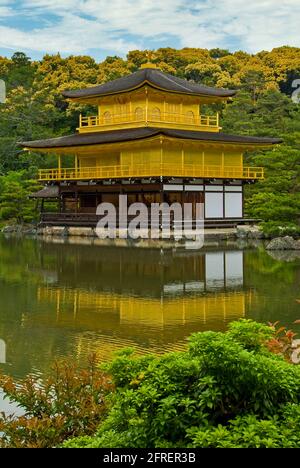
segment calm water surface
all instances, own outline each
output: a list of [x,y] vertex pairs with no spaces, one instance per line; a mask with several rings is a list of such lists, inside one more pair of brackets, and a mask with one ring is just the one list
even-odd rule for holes
[[176,252],[137,248],[109,247],[71,243],[57,243],[31,239],[17,239],[0,237],[0,352],[1,370],[20,379],[31,372],[40,374],[47,371],[54,358],[72,356],[82,363],[90,352],[96,351],[105,359],[109,359],[114,351],[123,347],[134,346],[139,353],[162,352],[181,349],[186,345],[186,339],[191,333],[202,330],[225,330],[231,320],[246,317],[266,322],[279,320],[291,327],[294,320],[300,319],[300,305],[296,300],[300,298],[300,260],[290,257],[272,256],[262,249],[239,249],[234,247],[223,250],[181,251]]

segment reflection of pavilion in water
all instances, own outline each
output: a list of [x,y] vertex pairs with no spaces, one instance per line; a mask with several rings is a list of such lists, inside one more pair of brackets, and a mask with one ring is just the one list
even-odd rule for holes
[[243,291],[243,251],[202,252],[178,253],[116,248],[98,250],[96,255],[93,248],[85,250],[84,255],[68,245],[70,258],[67,251],[57,270],[57,282],[51,281],[38,289],[38,301],[55,304],[57,317],[52,316],[57,325],[72,322],[72,326],[93,330],[101,329],[104,333],[123,326],[134,328],[138,326],[160,328],[183,326],[191,331],[209,327],[213,322],[219,324],[211,328],[219,328],[231,320],[245,316],[245,301],[250,292]]

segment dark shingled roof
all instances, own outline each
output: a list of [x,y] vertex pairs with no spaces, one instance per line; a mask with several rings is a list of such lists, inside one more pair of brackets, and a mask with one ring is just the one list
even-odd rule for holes
[[91,133],[78,133],[71,135],[57,138],[42,140],[23,142],[20,143],[21,146],[34,149],[61,148],[65,148],[75,146],[82,146],[123,142],[144,139],[160,135],[164,135],[170,137],[182,139],[188,139],[202,141],[234,143],[248,144],[266,145],[279,144],[283,140],[276,138],[267,138],[247,136],[228,135],[223,133],[211,132],[207,132],[161,128],[142,127],[142,128],[107,131]]
[[59,196],[59,190],[58,186],[47,186],[37,192],[32,193],[29,197],[32,198],[58,198]]
[[62,94],[67,98],[77,99],[108,95],[123,92],[141,87],[146,82],[153,86],[167,91],[180,93],[183,94],[192,94],[196,95],[227,98],[235,95],[237,91],[231,90],[227,90],[220,88],[213,88],[182,79],[169,74],[163,73],[160,69],[145,68],[131,74],[104,84],[84,89],[64,91]]

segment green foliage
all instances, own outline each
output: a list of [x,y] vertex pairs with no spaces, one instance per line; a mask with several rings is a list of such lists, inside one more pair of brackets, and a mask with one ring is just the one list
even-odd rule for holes
[[231,55],[230,51],[226,49],[214,48],[216,49],[211,49],[209,52],[211,57],[218,59],[227,56]]
[[205,58],[204,62],[195,63],[187,66],[185,70],[186,78],[192,80],[196,82],[200,82],[206,85],[211,86],[216,86],[219,72],[221,74],[221,69],[219,65],[215,63],[211,63]]
[[228,336],[232,337],[231,338],[249,351],[262,352],[264,351],[266,343],[274,336],[274,331],[269,325],[265,325],[251,320],[244,319],[237,321],[231,322],[228,327],[229,327]]
[[231,325],[227,333],[213,332],[196,333],[190,337],[188,351],[168,354],[161,357],[151,356],[136,358],[131,351],[118,355],[114,361],[105,367],[111,374],[117,390],[111,399],[111,408],[108,416],[93,437],[85,437],[72,439],[63,444],[67,447],[203,447],[257,447],[270,447],[297,446],[300,442],[300,396],[300,368],[285,361],[283,357],[272,354],[266,345],[275,335],[274,328],[247,320],[242,320]]
[[18,172],[10,172],[5,176],[0,177],[0,220],[12,220],[18,223],[28,223],[34,221],[37,215],[35,209],[35,201],[30,199],[29,195],[40,188],[36,179],[29,178],[30,175],[24,171]]
[[221,424],[216,427],[202,428],[204,429],[193,428],[187,431],[192,441],[191,446],[205,448],[298,448],[299,444],[300,418],[300,405],[291,404],[286,406],[280,415],[280,417],[276,416],[268,419],[260,419],[255,415],[240,416],[230,421],[227,426]]
[[56,362],[51,370],[51,374],[42,381],[37,376],[29,376],[20,383],[14,382],[12,378],[5,376],[0,376],[0,383],[6,397],[21,406],[24,411],[24,415],[19,417],[0,415],[0,447],[8,448],[50,448],[58,445],[68,437],[93,433],[104,416],[106,408],[105,397],[112,389],[111,382],[97,367],[96,357],[91,355],[87,369],[81,370],[75,364],[63,362]]
[[284,142],[280,147],[275,148],[270,151],[253,153],[246,156],[246,162],[253,166],[264,166],[266,175],[265,180],[248,187],[245,194],[245,206],[246,216],[263,220],[263,229],[266,235],[284,235],[289,233],[298,235],[299,231],[300,197],[299,159],[300,139],[300,106],[296,105],[286,96],[276,91],[266,91],[261,93],[255,104],[249,94],[244,92],[224,111],[223,128],[225,132],[243,134],[269,136],[276,135],[282,138]]
[[11,90],[20,86],[28,88],[32,85],[34,78],[36,68],[35,64],[31,62],[31,59],[21,52],[15,52],[12,56],[11,60],[7,69],[6,76],[2,77],[3,80],[5,78],[8,90]]
[[247,202],[247,209],[254,217],[262,219],[266,222],[275,220],[288,223],[292,219],[296,218],[300,209],[300,197],[298,193],[296,197],[289,197],[289,195],[285,193],[258,192],[251,197]]
[[300,235],[300,226],[294,223],[286,222],[269,221],[261,223],[262,232],[263,231],[265,235],[269,238],[289,236],[295,237],[299,237]]

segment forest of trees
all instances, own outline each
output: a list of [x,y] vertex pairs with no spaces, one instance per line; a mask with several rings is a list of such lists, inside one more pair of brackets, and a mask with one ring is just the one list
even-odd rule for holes
[[[266,167],[266,179],[246,189],[246,210],[248,216],[263,219],[264,230],[272,232],[300,232],[300,105],[292,100],[293,81],[300,78],[300,48],[284,46],[268,52],[262,51],[254,55],[240,51],[232,53],[227,50],[186,48],[179,50],[164,48],[154,51],[152,60],[165,72],[212,86],[238,89],[239,93],[233,102],[219,108],[224,132],[237,134],[282,137],[285,143],[270,151],[247,154],[247,164]],[[38,187],[35,179],[37,168],[54,167],[56,163],[54,157],[22,152],[18,145],[19,141],[53,137],[74,132],[78,124],[79,113],[83,110],[80,105],[66,102],[61,95],[61,90],[85,87],[106,82],[136,71],[142,63],[147,61],[147,51],[130,51],[125,59],[116,56],[108,57],[99,64],[90,56],[70,56],[64,59],[59,55],[47,55],[40,61],[33,61],[22,52],[16,52],[11,59],[0,57],[0,79],[5,80],[7,87],[7,102],[0,105],[0,223],[10,219],[18,222],[34,220],[34,205],[26,196]],[[83,112],[88,113],[89,109],[85,108]]]

